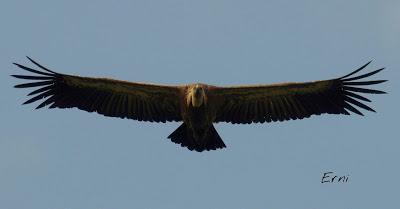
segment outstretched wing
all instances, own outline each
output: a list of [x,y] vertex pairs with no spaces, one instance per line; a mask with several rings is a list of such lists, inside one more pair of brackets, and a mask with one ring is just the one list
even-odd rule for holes
[[15,78],[31,80],[35,82],[33,82],[16,85],[15,88],[26,88],[37,87],[39,88],[29,93],[28,96],[34,96],[23,104],[28,104],[43,99],[45,100],[36,108],[41,108],[49,105],[49,108],[70,108],[75,107],[90,112],[97,112],[106,116],[135,119],[141,121],[161,122],[172,121],[181,121],[180,108],[180,87],[174,86],[167,86],[128,82],[102,78],[94,78],[74,76],[57,73],[44,67],[28,57],[28,59],[44,71],[40,71],[15,63],[14,64],[20,68],[37,75],[11,75]]
[[380,69],[355,77],[350,77],[364,68],[371,62],[368,63],[348,75],[335,79],[311,82],[299,83],[286,83],[269,85],[226,87],[227,88],[215,87],[209,91],[209,98],[216,106],[216,117],[215,122],[220,122],[243,123],[281,121],[293,119],[301,119],[309,117],[312,115],[319,115],[323,113],[336,114],[344,114],[349,115],[349,111],[363,115],[356,107],[371,111],[375,111],[360,101],[371,102],[371,101],[358,93],[381,94],[386,92],[360,87],[361,86],[378,84],[387,81],[385,80],[359,81],[358,80],[374,75],[385,68]]

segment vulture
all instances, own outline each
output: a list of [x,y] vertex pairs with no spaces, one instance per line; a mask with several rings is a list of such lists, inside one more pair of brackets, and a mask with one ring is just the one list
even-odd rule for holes
[[245,124],[284,121],[308,118],[312,115],[331,114],[340,114],[349,115],[353,113],[363,116],[361,109],[376,112],[364,103],[372,101],[361,94],[383,94],[387,92],[368,88],[370,86],[384,82],[388,80],[360,80],[376,74],[385,68],[378,69],[368,73],[356,75],[367,66],[369,62],[352,72],[339,78],[309,82],[299,82],[259,85],[249,85],[225,87],[221,87],[199,83],[184,85],[161,85],[123,81],[105,78],[95,78],[70,75],[54,72],[30,58],[26,57],[39,68],[35,69],[16,63],[12,63],[20,68],[34,74],[28,75],[10,75],[19,79],[30,80],[30,82],[17,85],[14,88],[36,88],[27,95],[32,97],[22,104],[27,104],[42,100],[36,109],[48,106],[50,108],[77,108],[89,112],[96,112],[105,116],[131,119],[140,121],[159,122],[164,123],[174,121],[183,123],[168,136],[171,141],[189,149],[200,152],[225,148],[226,146],[212,123],[229,122],[233,124]]

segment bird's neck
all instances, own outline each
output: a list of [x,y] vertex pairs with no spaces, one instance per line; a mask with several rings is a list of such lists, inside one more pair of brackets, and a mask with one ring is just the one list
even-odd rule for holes
[[205,105],[205,99],[206,101],[204,93],[196,94],[192,92],[190,92],[187,96],[187,105],[190,106],[197,108],[203,105],[204,103]]

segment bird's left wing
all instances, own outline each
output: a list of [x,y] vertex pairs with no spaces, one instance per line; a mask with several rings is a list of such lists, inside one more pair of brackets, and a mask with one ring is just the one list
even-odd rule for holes
[[370,62],[355,71],[345,76],[336,79],[299,83],[287,83],[267,85],[226,87],[215,87],[209,90],[209,101],[215,105],[214,110],[216,114],[215,122],[221,122],[242,123],[282,121],[293,119],[301,119],[315,115],[319,115],[323,113],[334,114],[344,114],[348,115],[350,111],[360,115],[363,115],[356,107],[371,111],[375,111],[360,101],[369,102],[371,101],[358,93],[381,94],[386,92],[382,91],[358,87],[361,86],[377,84],[387,81],[385,80],[357,81],[360,79],[365,78],[380,72],[383,68],[361,75],[354,77],[350,77],[367,66]]
[[28,59],[44,71],[37,70],[15,63],[14,64],[20,68],[37,75],[11,75],[15,78],[31,80],[35,82],[33,82],[16,85],[15,88],[26,88],[37,87],[39,88],[29,93],[28,96],[34,96],[23,104],[28,104],[43,99],[45,100],[36,108],[41,108],[49,105],[49,108],[70,108],[75,107],[90,112],[97,112],[103,115],[113,117],[128,118],[143,121],[159,122],[174,121],[181,121],[180,108],[180,94],[181,88],[177,86],[158,85],[121,81],[103,78],[94,78],[75,76],[57,73],[44,67],[28,57]]

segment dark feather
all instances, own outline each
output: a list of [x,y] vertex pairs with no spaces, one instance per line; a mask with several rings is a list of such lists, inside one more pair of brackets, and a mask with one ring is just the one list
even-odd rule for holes
[[345,102],[344,105],[344,107],[352,112],[353,112],[362,116],[364,115],[358,110],[349,104]]
[[345,79],[341,79],[341,81],[348,81],[357,80],[367,77],[371,76],[383,70],[384,69],[386,68],[382,68],[377,70],[376,70],[369,73],[364,74],[359,76]]
[[367,63],[356,70],[342,77],[338,78],[340,80],[344,78],[348,77],[360,71],[370,64],[372,61],[372,60],[368,62]]
[[349,96],[362,100],[367,102],[371,102],[372,101],[360,95],[354,93],[350,91],[343,91],[343,94]]
[[12,63],[15,65],[22,69],[23,69],[30,72],[43,75],[48,76],[54,76],[54,74],[47,73],[32,69],[24,66],[17,63]]
[[27,56],[28,59],[33,63],[42,69],[51,73],[57,74],[59,74],[55,72],[50,70],[47,68],[41,65],[29,57]]
[[31,92],[26,96],[29,96],[34,95],[42,92],[45,91],[49,90],[53,88],[53,86],[49,85],[48,86],[44,86],[44,87],[38,89]]
[[50,80],[54,79],[54,77],[46,76],[34,76],[18,75],[10,75],[16,78],[22,79],[35,80]]
[[54,96],[55,95],[51,96],[48,98],[38,106],[34,109],[39,109],[50,104],[54,102],[55,98]]
[[25,88],[34,87],[48,85],[55,83],[52,81],[43,81],[42,82],[38,82],[26,83],[13,86],[16,88]]
[[271,118],[271,120],[275,122],[276,120],[277,122],[279,118],[278,117],[278,113],[276,111],[276,107],[274,103],[275,102],[270,101],[266,102],[268,103],[268,105],[266,109],[268,110],[267,114],[269,114]]
[[30,99],[23,103],[24,104],[29,104],[36,101],[47,97],[48,96],[52,95],[54,92],[53,90],[49,90],[49,91],[44,92]]
[[345,102],[346,101],[358,106],[359,107],[373,112],[377,112],[375,110],[364,104],[356,100],[346,96],[344,98]]
[[375,80],[373,81],[369,81],[353,82],[343,82],[344,85],[370,85],[382,83],[388,81],[386,80]]
[[353,87],[344,86],[343,89],[345,90],[357,92],[364,93],[379,94],[386,94],[386,92],[378,90],[370,89],[361,88]]
[[257,104],[258,115],[257,116],[257,121],[261,122],[265,122],[266,118],[270,118],[268,114],[268,111],[264,110],[267,108],[267,104],[266,106],[265,102],[261,101],[255,101]]

